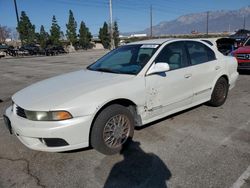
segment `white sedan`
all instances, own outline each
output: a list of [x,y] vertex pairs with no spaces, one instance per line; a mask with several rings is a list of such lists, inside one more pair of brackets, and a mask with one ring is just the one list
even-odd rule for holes
[[225,102],[229,89],[233,88],[238,77],[237,68],[237,60],[233,57],[226,57],[219,52],[214,47],[203,41],[199,40],[177,39],[157,39],[131,43],[112,51],[95,62],[86,69],[54,77],[34,84],[14,94],[12,98],[13,104],[5,112],[4,119],[8,129],[16,135],[23,144],[32,149],[53,152],[57,152],[76,149],[91,146],[100,152],[106,154],[113,154],[119,152],[126,141],[133,137],[134,127],[144,125],[169,115],[206,102],[213,106],[220,106]]

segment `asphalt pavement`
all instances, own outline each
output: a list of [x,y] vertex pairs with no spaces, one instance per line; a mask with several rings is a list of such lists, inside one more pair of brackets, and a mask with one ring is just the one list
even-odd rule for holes
[[150,124],[135,131],[134,140],[122,153],[111,156],[105,156],[92,149],[84,149],[76,151],[60,153],[50,153],[30,150],[21,143],[15,136],[11,135],[5,127],[2,117],[4,109],[11,104],[11,96],[17,91],[40,80],[64,73],[82,69],[107,52],[102,50],[89,50],[89,51],[49,57],[13,58],[0,59],[0,188],[13,187],[21,188],[52,187],[82,187],[86,188],[111,187],[141,187],[200,188],[236,188],[240,187],[245,188],[250,187],[250,72],[242,72],[234,89],[230,91],[226,103],[218,108],[201,105]]

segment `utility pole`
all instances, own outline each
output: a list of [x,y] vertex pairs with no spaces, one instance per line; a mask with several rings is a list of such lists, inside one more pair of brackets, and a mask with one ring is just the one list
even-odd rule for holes
[[246,20],[245,19],[245,14],[243,17],[243,29],[245,29],[245,24]]
[[209,11],[207,11],[207,15],[206,28],[206,34],[208,37],[208,33],[209,19]]
[[[14,3],[16,15],[17,22],[17,26],[19,26],[19,18],[17,6],[16,0],[14,0]],[[23,42],[21,38],[21,46]],[[17,38],[20,38],[20,34],[19,37]]]
[[115,49],[114,48],[114,44],[113,33],[113,21],[112,6],[112,0],[109,0],[109,4],[110,18],[110,32],[111,46],[111,50]]
[[154,37],[153,36],[153,24],[152,26],[153,22],[152,17],[153,17],[152,12],[152,4],[150,7],[150,38]]
[[16,0],[14,0],[15,9],[17,22],[17,25],[19,25],[19,18],[17,6]]

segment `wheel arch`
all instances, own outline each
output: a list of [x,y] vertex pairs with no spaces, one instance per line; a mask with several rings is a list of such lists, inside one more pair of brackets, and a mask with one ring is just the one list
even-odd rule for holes
[[229,85],[229,76],[225,73],[223,74],[222,74],[215,79],[213,84],[212,87],[212,92],[214,89],[215,85],[220,78],[225,78],[227,81]]
[[228,75],[224,74],[220,76],[217,80],[221,78],[222,77],[226,79],[229,85],[229,79]]
[[[210,106],[217,107],[223,105],[226,100],[228,94],[229,84],[229,79],[227,75],[225,74],[220,75],[216,80],[215,79],[214,85],[212,90],[210,100],[206,103]],[[225,92],[226,92],[221,101],[221,99],[218,100],[218,96],[216,94],[214,97],[214,92],[216,92],[216,86],[219,80],[223,78],[227,83],[227,87]],[[220,96],[219,98],[221,98]]]
[[118,98],[120,99],[115,99],[110,101],[106,103],[98,109],[94,116],[93,120],[92,120],[90,129],[89,134],[89,144],[91,147],[91,135],[92,129],[96,119],[101,112],[106,108],[114,104],[118,104],[123,106],[129,109],[131,113],[135,119],[135,126],[140,126],[142,123],[141,116],[138,114],[137,109],[137,105],[131,100],[124,98]]

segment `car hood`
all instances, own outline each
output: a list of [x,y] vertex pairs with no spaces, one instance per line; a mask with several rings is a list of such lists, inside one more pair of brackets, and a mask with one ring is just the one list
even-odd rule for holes
[[58,76],[47,79],[31,85],[27,87],[13,95],[12,99],[17,105],[27,110],[34,110],[38,111],[51,110],[56,109],[58,106],[68,102],[78,97],[83,95],[94,91],[98,92],[98,90],[116,83],[120,83],[134,77],[133,75],[118,74],[101,72],[86,70],[82,70],[73,72]]
[[250,46],[245,46],[241,47],[234,51],[234,53],[250,53]]

